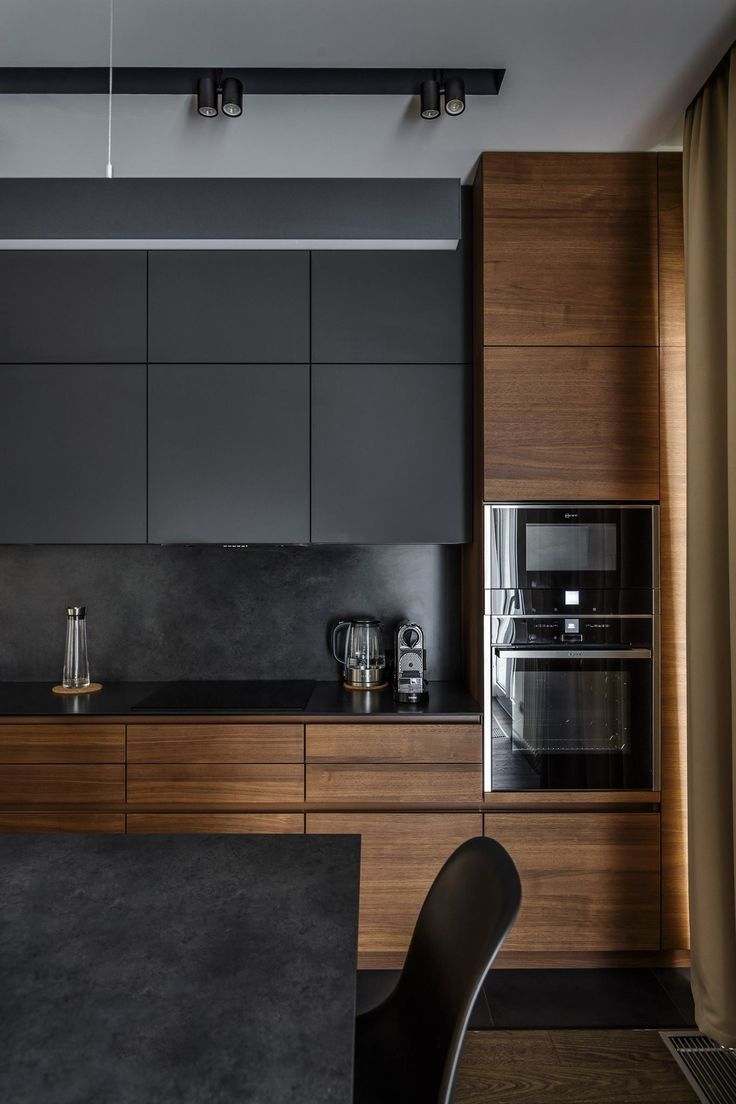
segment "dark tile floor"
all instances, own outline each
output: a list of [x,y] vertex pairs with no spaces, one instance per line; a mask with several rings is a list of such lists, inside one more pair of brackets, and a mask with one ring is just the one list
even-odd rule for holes
[[[471,1019],[471,1029],[638,1028],[660,1028],[694,1026],[688,971],[677,969],[560,969],[532,970],[497,969],[489,973]],[[383,970],[379,971],[358,971],[358,1011],[371,1007],[388,995],[398,975],[398,971]]]

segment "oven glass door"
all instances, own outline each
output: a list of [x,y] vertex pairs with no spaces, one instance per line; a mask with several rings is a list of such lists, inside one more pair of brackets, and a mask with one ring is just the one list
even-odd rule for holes
[[593,651],[586,655],[539,649],[517,649],[494,648],[491,702],[491,775],[493,791],[632,789],[652,788],[652,659],[649,650]]
[[517,507],[495,506],[491,508],[491,577],[487,582],[493,589],[530,589],[543,588],[619,590],[652,588],[653,513],[650,507]]

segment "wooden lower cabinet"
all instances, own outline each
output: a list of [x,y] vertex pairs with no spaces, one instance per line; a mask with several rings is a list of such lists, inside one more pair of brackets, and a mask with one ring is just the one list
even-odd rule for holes
[[402,722],[397,724],[313,724],[306,727],[306,763],[375,763],[456,764],[482,764],[482,727],[477,724],[427,724]]
[[16,764],[91,763],[123,763],[125,759],[125,726],[112,724],[60,724],[14,723],[0,725],[0,763]]
[[13,764],[0,764],[0,804],[16,806],[24,805],[39,806],[57,804],[116,804],[125,802],[125,764],[71,764],[63,763],[41,764]]
[[127,797],[131,804],[154,806],[184,806],[204,809],[243,804],[279,804],[301,803],[304,798],[304,767],[300,764],[283,763],[237,764],[176,764],[132,764],[128,766]]
[[508,951],[548,952],[553,951],[648,951],[660,949],[660,829],[658,812],[599,812],[543,813],[523,812],[484,815],[484,835],[497,839],[508,851],[516,863],[522,882],[522,906],[516,922],[503,947]]
[[265,833],[270,834],[304,834],[304,814],[296,813],[201,814],[169,814],[127,814],[127,833],[237,834]]
[[360,763],[350,764],[328,764],[308,764],[306,770],[306,796],[308,801],[339,803],[350,805],[373,802],[400,803],[411,805],[476,803],[480,801],[482,790],[482,776],[480,764],[411,764]]
[[304,758],[304,726],[295,724],[182,724],[163,723],[129,725],[127,733],[127,763],[302,763]]
[[40,833],[48,832],[125,833],[125,815],[115,813],[76,813],[77,812],[0,812],[0,833],[15,833],[19,832]]
[[307,834],[357,834],[361,836],[361,858],[359,954],[382,955],[398,966],[405,953],[420,909],[426,894],[443,863],[462,842],[481,833],[481,815],[477,813],[309,813],[306,818]]

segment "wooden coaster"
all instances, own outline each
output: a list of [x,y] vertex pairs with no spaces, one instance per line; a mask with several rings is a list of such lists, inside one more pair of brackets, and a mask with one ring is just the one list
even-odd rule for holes
[[92,682],[87,687],[75,688],[67,688],[61,685],[56,685],[52,688],[52,692],[59,695],[82,695],[94,693],[103,689],[102,683]]

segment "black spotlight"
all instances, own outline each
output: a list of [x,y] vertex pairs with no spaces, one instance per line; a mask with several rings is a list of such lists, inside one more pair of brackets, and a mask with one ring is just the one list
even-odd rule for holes
[[436,119],[440,114],[440,91],[438,81],[429,79],[422,82],[420,88],[421,110],[421,117],[425,119]]
[[242,115],[243,105],[243,86],[241,81],[232,77],[226,77],[222,83],[222,110],[224,114],[230,117],[236,117]]
[[445,80],[444,88],[445,104],[445,112],[450,115],[457,115],[462,114],[465,109],[465,92],[464,83],[461,78],[451,77]]
[[218,115],[217,98],[217,85],[215,80],[211,77],[204,77],[199,79],[197,87],[197,109],[199,114],[205,117],[212,117]]

